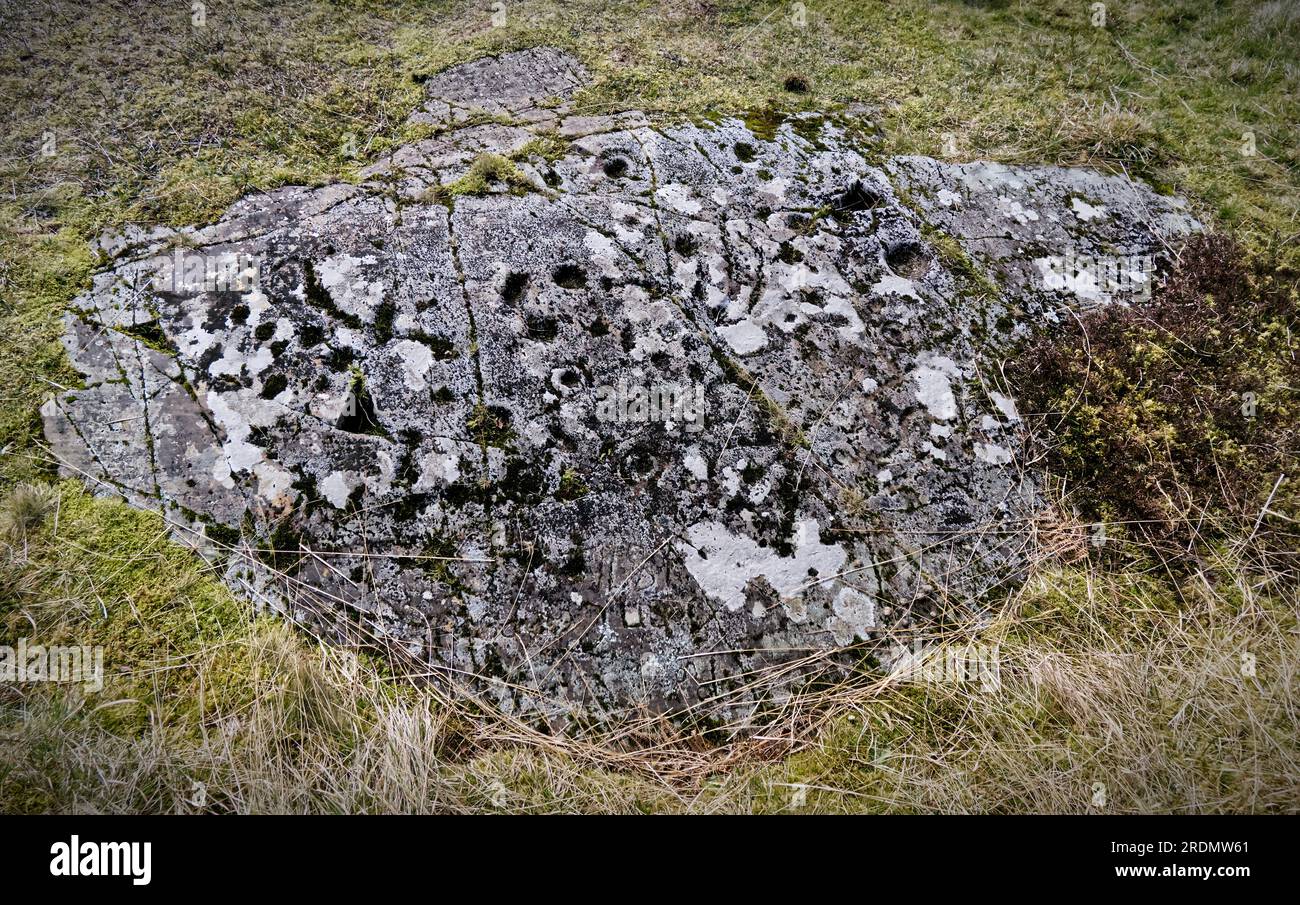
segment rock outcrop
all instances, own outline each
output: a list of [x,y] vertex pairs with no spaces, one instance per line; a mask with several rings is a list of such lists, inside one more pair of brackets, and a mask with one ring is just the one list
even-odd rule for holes
[[427,102],[412,117],[439,130],[370,166],[360,183],[287,188],[243,198],[214,226],[126,235],[104,246],[113,257],[67,314],[66,349],[85,382],[43,408],[48,438],[66,472],[163,514],[220,566],[232,588],[333,638],[375,638],[508,709],[562,721],[694,706],[715,716],[742,717],[815,671],[855,662],[876,633],[983,606],[997,589],[1018,578],[1032,554],[1029,522],[1040,505],[1034,474],[1022,464],[1023,421],[996,365],[1013,343],[1077,305],[1124,301],[1150,284],[1149,260],[1196,225],[1180,203],[1132,182],[1081,170],[881,157],[869,128],[847,116],[769,117],[761,128],[736,119],[662,126],[637,113],[585,117],[572,104],[587,76],[579,62],[545,47],[455,67],[427,81]]

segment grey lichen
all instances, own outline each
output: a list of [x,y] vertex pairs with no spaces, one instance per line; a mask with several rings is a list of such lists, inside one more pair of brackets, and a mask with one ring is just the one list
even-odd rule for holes
[[[468,684],[509,710],[580,722],[631,709],[699,708],[711,716],[741,717],[818,671],[848,669],[880,630],[909,628],[950,607],[975,608],[1020,573],[1030,554],[1027,521],[1039,504],[1034,478],[1018,459],[1024,429],[1011,398],[988,392],[986,366],[1005,338],[1034,328],[1080,298],[1041,279],[1041,249],[1088,255],[1106,246],[1146,255],[1196,226],[1176,202],[1127,181],[1084,171],[896,159],[879,166],[863,155],[859,133],[834,117],[760,115],[654,127],[639,113],[583,117],[568,102],[587,77],[580,63],[546,47],[455,67],[426,81],[427,101],[412,120],[438,126],[437,136],[402,147],[364,171],[362,184],[283,189],[242,199],[217,224],[160,235],[112,260],[68,314],[66,347],[86,386],[45,406],[46,437],[66,468],[142,506],[193,515],[173,522],[180,533],[206,525],[232,586],[326,635],[354,639],[359,627],[454,684]],[[177,236],[203,261],[233,256],[259,262],[256,286],[157,286],[153,278]],[[1084,224],[1071,198],[1089,198]],[[236,538],[268,554],[246,556]]]

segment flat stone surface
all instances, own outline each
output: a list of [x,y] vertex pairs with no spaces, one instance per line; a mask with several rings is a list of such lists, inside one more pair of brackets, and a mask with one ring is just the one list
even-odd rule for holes
[[[1023,421],[995,365],[1010,344],[1081,304],[1122,303],[1145,288],[1141,279],[1095,284],[1060,261],[1150,259],[1197,225],[1180,202],[1132,182],[1081,170],[879,157],[869,131],[847,118],[787,117],[766,140],[737,120],[655,127],[639,113],[590,118],[571,108],[586,71],[565,54],[545,47],[458,66],[428,80],[428,102],[412,116],[444,129],[371,165],[359,186],[292,187],[244,198],[213,226],[104,238],[113,259],[67,313],[65,344],[85,383],[44,406],[47,439],[69,474],[163,514],[220,565],[234,589],[332,639],[371,638],[508,710],[545,716],[553,724],[693,706],[710,715],[740,720],[818,671],[852,665],[879,632],[924,624],[939,612],[981,612],[996,591],[1019,578],[1033,551],[1029,523],[1040,506],[1034,474],[1022,465]],[[503,183],[480,196],[442,192],[487,152],[511,155],[531,188]],[[569,149],[553,162],[527,152],[539,134],[562,136]],[[511,121],[469,125],[482,110]],[[238,278],[203,284],[221,265]]]

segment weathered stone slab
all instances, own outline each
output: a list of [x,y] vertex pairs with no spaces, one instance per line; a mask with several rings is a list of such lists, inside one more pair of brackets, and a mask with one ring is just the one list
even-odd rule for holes
[[[979,612],[998,589],[1018,578],[1033,551],[1028,523],[1040,505],[1034,476],[1022,463],[1023,422],[995,364],[1010,342],[1079,304],[1120,303],[1148,286],[1138,279],[1091,287],[1060,261],[1151,259],[1196,225],[1179,203],[1132,182],[1077,170],[881,158],[852,121],[792,116],[762,139],[737,120],[655,127],[638,113],[598,118],[568,114],[585,70],[559,51],[540,49],[460,66],[432,78],[422,116],[453,125],[480,109],[513,120],[452,129],[375,162],[360,185],[284,189],[243,199],[216,225],[105,240],[115,259],[71,305],[66,343],[87,384],[44,407],[48,439],[66,468],[186,526],[202,526],[232,585],[332,638],[372,637],[506,708],[562,721],[695,705],[714,716],[741,717],[817,670],[855,662],[852,646],[952,611]],[[449,192],[483,152],[514,154],[523,177],[472,195]],[[557,160],[528,155],[529,142],[542,133],[572,142]]]

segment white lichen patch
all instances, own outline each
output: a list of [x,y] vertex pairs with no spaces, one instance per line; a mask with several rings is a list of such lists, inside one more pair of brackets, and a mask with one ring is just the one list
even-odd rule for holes
[[1097,302],[1105,298],[1095,274],[1089,268],[1075,268],[1066,263],[1058,256],[1049,256],[1034,259],[1032,263],[1041,276],[1041,281],[1044,288],[1051,291],[1060,290],[1068,292],[1088,301]]
[[832,602],[833,617],[829,620],[829,627],[837,645],[846,646],[852,643],[855,639],[864,641],[869,639],[871,630],[876,627],[876,608],[874,598],[857,589],[846,585],[837,592]]
[[356,475],[350,472],[334,471],[318,484],[318,488],[322,496],[334,507],[341,510],[346,509],[349,497],[360,482]]
[[1009,198],[1002,198],[999,202],[999,209],[1003,215],[1023,225],[1040,219],[1040,215],[1035,211],[1025,206],[1017,200]]
[[708,476],[708,466],[706,461],[701,454],[698,447],[691,447],[688,451],[683,461],[684,468],[697,480],[702,481],[707,480]]
[[679,213],[690,216],[698,213],[702,210],[703,206],[700,200],[694,196],[693,190],[689,186],[679,183],[670,183],[660,186],[654,195],[659,203]]
[[880,296],[889,295],[895,295],[919,299],[920,295],[913,281],[889,272],[885,271],[871,288],[872,293]]
[[1103,206],[1094,206],[1080,198],[1076,197],[1071,199],[1071,207],[1080,220],[1087,222],[1100,218],[1105,215],[1105,210]]
[[415,492],[424,492],[453,483],[460,478],[461,473],[459,463],[459,446],[454,440],[440,437],[432,439],[434,449],[420,457],[420,474],[414,488]]
[[677,547],[683,556],[688,570],[708,596],[734,613],[745,607],[744,589],[750,581],[761,576],[783,597],[795,596],[809,585],[811,573],[823,578],[837,574],[848,557],[839,545],[821,543],[819,527],[815,520],[805,519],[796,523],[794,552],[792,556],[784,557],[745,536],[736,534],[719,522],[703,522],[690,526],[687,531],[688,542],[678,542]]
[[339,308],[368,322],[373,320],[375,311],[383,301],[383,285],[381,281],[368,279],[366,275],[367,267],[376,263],[377,259],[370,255],[359,257],[344,254],[326,258],[316,267],[316,276],[320,284]]
[[1011,451],[1000,445],[981,442],[975,442],[974,447],[974,453],[979,460],[992,465],[1005,465],[1010,463],[1013,457]]
[[294,475],[270,461],[262,461],[253,466],[253,472],[257,480],[257,494],[263,500],[279,508],[286,506],[296,492],[291,493],[294,480]]
[[[590,253],[592,261],[603,275],[610,276],[617,276],[622,271],[618,265],[620,253],[612,240],[608,237],[595,230],[588,229],[584,235],[583,244]],[[639,232],[633,239],[640,239]]]
[[1020,419],[1015,400],[1010,397],[995,391],[991,391],[989,395],[999,412],[1010,422],[1018,422]]
[[764,328],[749,317],[737,323],[721,327],[718,331],[735,353],[739,355],[749,355],[763,348],[767,343],[767,336]]
[[433,354],[430,348],[423,343],[413,340],[401,340],[394,345],[393,350],[402,363],[403,375],[406,387],[411,390],[424,390],[427,386],[426,378],[433,361]]
[[916,399],[926,408],[932,418],[942,421],[950,420],[956,417],[958,409],[949,374],[937,367],[929,366],[922,366],[915,369],[911,375],[914,382]]

